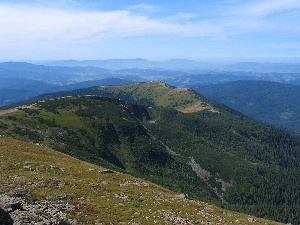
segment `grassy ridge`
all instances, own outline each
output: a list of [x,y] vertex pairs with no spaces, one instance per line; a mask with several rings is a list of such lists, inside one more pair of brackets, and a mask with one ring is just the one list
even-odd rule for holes
[[146,83],[139,83],[119,86],[99,87],[98,88],[99,91],[103,91],[111,94],[112,95],[119,95],[123,93],[129,94],[135,101],[143,100],[144,99],[151,102],[156,106],[171,107],[183,112],[195,112],[203,110],[214,110],[214,109],[196,94],[190,90],[186,88],[175,88],[168,85],[162,82],[148,82]]
[[59,92],[55,93],[47,94],[35,97],[32,101],[42,100],[52,98],[68,96],[72,96],[93,95],[97,96],[114,98],[129,101],[133,103],[145,105],[150,106],[154,106],[174,108],[182,112],[190,113],[205,110],[213,111],[214,112],[218,112],[217,108],[214,108],[210,101],[209,101],[190,89],[186,88],[175,88],[162,82],[147,82],[143,83],[139,83],[115,86],[101,86],[81,89],[70,91]]

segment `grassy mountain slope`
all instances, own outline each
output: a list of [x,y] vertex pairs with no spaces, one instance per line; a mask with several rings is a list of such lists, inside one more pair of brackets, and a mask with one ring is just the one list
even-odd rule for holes
[[[21,223],[32,222],[41,223],[41,218],[60,222],[60,215],[74,224],[173,224],[201,224],[205,223],[240,224],[280,224],[250,216],[221,209],[202,202],[185,199],[177,194],[149,182],[117,172],[103,174],[104,168],[87,163],[55,151],[49,148],[15,140],[10,138],[0,137],[0,156],[1,166],[0,175],[1,179],[0,200],[6,195],[11,196],[17,189],[30,190],[31,197],[21,201],[25,210],[22,217]],[[56,215],[47,213],[46,207],[58,204],[62,206]],[[61,200],[49,200],[49,196],[59,193],[66,196]],[[32,213],[29,209],[29,205],[33,206],[38,203],[40,208]]]
[[286,129],[298,133],[300,132],[300,106],[298,103],[298,99],[300,95],[300,86],[264,81],[237,81],[224,84],[220,84],[204,86],[192,86],[192,88],[207,97],[237,110],[251,117]]
[[175,88],[161,82],[149,82],[145,83],[139,83],[128,85],[119,86],[99,87],[98,88],[99,91],[103,91],[109,93],[113,96],[118,95],[121,93],[125,93],[133,98],[136,102],[144,99],[149,101],[156,106],[171,107],[183,112],[195,112],[203,110],[213,110],[213,108],[207,103],[202,100],[200,96],[194,93],[190,90],[186,88]]
[[106,97],[110,97],[124,100],[139,104],[151,106],[159,106],[163,107],[174,108],[182,112],[190,113],[204,110],[217,111],[212,106],[209,101],[190,89],[186,88],[175,88],[166,84],[162,82],[147,82],[143,83],[139,83],[115,86],[102,86],[87,88],[79,89],[77,90],[60,92],[38,96],[32,100],[39,100],[51,98],[56,97],[71,96],[84,95],[92,95]]
[[54,149],[91,162],[141,177],[162,185],[175,191],[189,194],[193,198],[202,199],[220,204],[226,207],[285,222],[289,222],[297,224],[300,220],[299,212],[300,184],[298,178],[300,174],[300,140],[288,133],[253,121],[227,108],[208,101],[210,108],[189,114],[171,108],[142,106],[116,99],[85,96],[53,99],[39,102],[33,105],[5,115],[0,118],[0,133],[22,139],[41,143],[52,146]]

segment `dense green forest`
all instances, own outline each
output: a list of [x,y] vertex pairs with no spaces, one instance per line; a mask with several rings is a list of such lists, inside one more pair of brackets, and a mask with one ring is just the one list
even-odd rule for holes
[[140,105],[117,99],[89,96],[60,98],[38,102],[30,107],[21,108],[15,113],[0,117],[0,134],[51,146],[57,150],[68,154],[103,166],[122,171],[150,180],[178,192],[186,193],[192,198],[203,200],[217,204],[227,208],[253,214],[258,216],[296,224],[300,224],[300,183],[298,179],[300,174],[300,140],[288,133],[270,126],[256,122],[224,106],[218,105],[202,98],[203,104],[210,105],[214,110],[208,108],[192,113],[183,113],[175,109],[163,107],[155,107],[153,101],[151,107]]

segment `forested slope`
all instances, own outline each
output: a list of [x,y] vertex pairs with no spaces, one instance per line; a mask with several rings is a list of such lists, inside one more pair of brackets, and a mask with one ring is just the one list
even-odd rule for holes
[[295,133],[300,133],[300,104],[297,103],[300,95],[300,86],[266,81],[255,81],[245,80],[243,81],[238,81],[221,84],[209,85],[202,85],[192,86],[190,87],[208,98],[224,104],[245,114],[257,120],[272,124],[278,127],[280,127]]

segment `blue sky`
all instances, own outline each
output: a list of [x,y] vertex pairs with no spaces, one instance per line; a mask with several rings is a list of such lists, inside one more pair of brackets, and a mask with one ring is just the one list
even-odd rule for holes
[[212,1],[208,0],[108,0],[95,1],[87,0],[22,0],[0,1],[0,60],[16,60],[101,59],[126,58],[145,58],[151,60],[163,60],[175,58],[213,61],[223,59],[239,61],[289,60],[300,62],[300,0],[216,0]]

